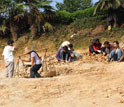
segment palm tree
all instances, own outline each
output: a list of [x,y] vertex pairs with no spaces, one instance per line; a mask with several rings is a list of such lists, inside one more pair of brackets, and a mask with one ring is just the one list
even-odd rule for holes
[[108,26],[110,24],[117,25],[118,16],[117,18],[118,9],[122,6],[123,2],[122,0],[100,0],[100,1],[96,3],[94,12],[94,16],[98,11],[106,11],[108,16],[107,18]]
[[41,25],[44,25],[45,23],[45,18],[46,20],[45,16],[45,12],[48,13],[46,12],[51,12],[52,11],[52,7],[50,5],[51,1],[49,0],[23,0],[24,3],[25,1],[25,5],[28,6],[29,10],[28,20],[31,27],[32,38],[34,38],[38,35],[37,32],[38,34],[38,29],[41,29]]
[[18,36],[16,30],[17,32],[18,26],[17,28],[16,24],[19,20],[19,19],[23,17],[26,11],[25,10],[25,5],[20,2],[20,0],[0,0],[0,14],[4,14],[2,15],[6,17],[5,18],[9,20],[9,25],[11,34],[13,39],[16,40],[17,40]]

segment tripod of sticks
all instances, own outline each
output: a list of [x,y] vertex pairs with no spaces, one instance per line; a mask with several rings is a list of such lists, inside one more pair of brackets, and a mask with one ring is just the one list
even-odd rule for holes
[[17,61],[15,70],[14,77],[17,77],[15,76],[20,77],[26,77],[30,74],[27,72],[28,67],[28,65],[27,67],[21,59],[21,57],[19,57]]

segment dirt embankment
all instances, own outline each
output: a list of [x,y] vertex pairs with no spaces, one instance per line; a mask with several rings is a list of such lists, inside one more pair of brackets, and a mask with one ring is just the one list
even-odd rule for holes
[[[55,77],[51,78],[31,79],[18,78],[8,79],[2,78],[4,72],[2,69],[0,73],[1,74],[0,85],[0,107],[53,107],[124,107],[124,74],[123,67],[124,63],[117,63],[115,62],[110,64],[106,63],[102,60],[99,60],[96,56],[94,60],[92,57],[87,56],[82,59],[84,60],[80,60],[76,62],[74,62],[70,64],[60,64],[56,65],[57,67],[61,69],[60,72],[63,72],[62,75]],[[67,71],[71,69],[71,70],[72,71],[68,72]],[[62,70],[65,70],[65,72],[63,71]]]

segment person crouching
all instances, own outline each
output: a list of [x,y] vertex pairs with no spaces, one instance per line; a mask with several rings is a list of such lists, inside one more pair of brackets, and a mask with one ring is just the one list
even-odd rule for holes
[[100,54],[101,52],[101,44],[99,40],[100,39],[94,39],[92,45],[89,46],[89,52],[90,56],[92,54],[96,55],[94,54]]
[[112,45],[107,41],[105,41],[102,47],[102,54],[105,56],[109,56],[111,52],[114,48],[113,45]]
[[38,71],[41,67],[42,65],[39,55],[33,50],[27,47],[26,49],[25,47],[25,54],[23,55],[30,55],[30,59],[28,60],[22,60],[25,62],[31,62],[30,76],[30,78],[36,78],[34,77],[40,78],[41,76],[38,72]]
[[67,46],[63,46],[65,47],[60,48],[56,55],[56,60],[57,58],[58,62],[62,61],[66,62],[70,62],[70,54]]

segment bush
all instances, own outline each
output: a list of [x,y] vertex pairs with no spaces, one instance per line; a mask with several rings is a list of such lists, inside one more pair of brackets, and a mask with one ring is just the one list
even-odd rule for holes
[[87,18],[85,17],[81,19],[76,19],[71,25],[71,27],[74,27],[80,30],[81,29],[87,29],[88,27],[88,29],[96,27],[96,26],[104,24],[106,20],[105,21],[105,16],[102,15],[102,16],[91,17]]
[[64,10],[65,11],[57,11],[56,13],[57,15],[55,23],[56,22],[60,24],[69,24],[73,22],[72,26],[73,25],[78,27],[76,28],[91,28],[95,26],[96,25],[103,23],[104,20],[106,20],[102,18],[106,18],[106,14],[105,12],[101,12],[99,13],[95,16],[93,15],[94,11],[94,8],[92,7],[90,8],[88,8],[83,10],[79,10],[72,13],[68,12]]
[[71,14],[71,18],[74,20],[77,18],[82,18],[86,17],[84,18],[92,17],[93,16],[94,8],[87,8],[89,9],[75,11],[75,12]]
[[[94,8],[87,8],[89,9],[79,10],[72,13],[68,12],[64,10],[65,11],[58,11],[56,14],[57,18],[56,16],[56,20],[58,23],[62,23],[69,24],[77,19],[87,18],[91,17],[95,17],[93,16]],[[101,12],[98,16],[102,14]]]
[[66,23],[67,24],[71,22],[72,22],[71,13],[66,11],[58,11],[56,14],[57,17],[56,18],[57,22],[62,23]]

